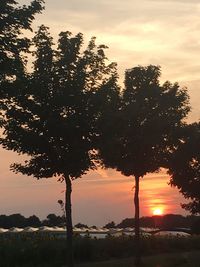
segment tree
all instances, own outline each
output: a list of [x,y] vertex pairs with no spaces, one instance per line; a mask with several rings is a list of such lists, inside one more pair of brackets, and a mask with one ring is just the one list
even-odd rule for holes
[[122,220],[117,226],[117,227],[122,228],[134,227],[135,223],[135,222],[134,218],[126,218]]
[[187,204],[183,204],[182,207],[194,214],[196,213],[200,213],[200,123],[194,123],[186,126],[183,130],[182,138],[180,140],[178,144],[170,157],[169,164],[169,173],[171,176],[170,182],[172,186],[176,186],[179,190],[184,196],[186,198],[191,200],[191,202]]
[[4,149],[13,150],[20,154],[24,154],[30,156],[24,164],[13,164],[11,168],[16,172],[20,172],[26,175],[32,175],[38,179],[55,176],[66,183],[65,201],[67,236],[67,241],[68,267],[74,266],[73,260],[72,237],[72,220],[71,203],[72,181],[83,176],[90,169],[95,168],[94,159],[95,153],[93,149],[96,137],[95,126],[96,116],[93,98],[96,93],[101,87],[105,87],[116,75],[116,64],[113,63],[109,64],[104,52],[106,47],[103,45],[97,46],[95,43],[95,38],[92,38],[86,50],[82,52],[83,37],[80,33],[73,37],[70,32],[61,32],[59,36],[58,47],[55,51],[52,47],[53,41],[48,31],[48,28],[42,25],[33,40],[36,48],[34,54],[35,57],[33,73],[27,74],[23,85],[15,91],[15,96],[5,107],[3,120],[4,132],[4,136],[0,139]]
[[19,214],[13,214],[11,215],[7,215],[9,216],[4,215],[0,215],[0,227],[4,228],[21,227],[32,226],[37,227],[41,225],[41,223],[38,217],[34,215],[30,216],[29,218],[25,218],[23,215]]
[[10,79],[16,79],[17,77],[22,75],[24,66],[24,53],[28,52],[28,48],[30,44],[30,40],[22,35],[22,31],[27,30],[31,31],[31,24],[36,14],[41,12],[43,8],[43,0],[33,0],[29,6],[25,6],[19,7],[17,2],[13,0],[1,0],[0,7],[0,63],[0,85],[1,93],[8,93],[4,90],[5,82]]
[[[146,67],[139,66],[126,71],[125,76],[125,87],[122,92],[120,108],[111,114],[107,114],[103,112],[99,119],[99,141],[99,154],[106,168],[113,168],[119,171],[126,176],[134,176],[135,182],[135,192],[134,196],[135,212],[135,239],[137,243],[136,260],[136,265],[140,265],[140,239],[139,216],[139,180],[148,173],[157,172],[161,167],[166,166],[166,160],[170,150],[174,147],[178,137],[178,129],[184,125],[183,121],[190,109],[188,103],[188,96],[185,90],[180,88],[177,83],[173,84],[166,82],[161,86],[159,80],[161,74],[160,67],[151,65]],[[109,120],[106,124],[107,117]]]
[[47,220],[43,221],[43,224],[50,226],[62,226],[65,220],[66,219],[60,216],[58,216],[54,214],[50,214],[48,215],[47,216]]
[[41,226],[41,222],[39,218],[35,215],[33,215],[27,218],[26,219],[26,226],[33,227],[40,227]]
[[108,229],[112,228],[116,228],[116,225],[114,221],[112,221],[108,223],[102,228],[107,228]]
[[[30,40],[26,38],[24,34],[26,30],[31,31],[31,24],[34,19],[36,14],[41,12],[43,9],[43,0],[33,0],[28,7],[24,5],[20,7],[17,1],[13,0],[1,0],[0,5],[0,71],[0,103],[1,113],[5,104],[12,99],[16,87],[20,87],[23,82],[25,69],[26,65],[26,58],[25,54],[29,52]],[[1,127],[1,120],[0,125]]]
[[9,216],[8,219],[8,226],[9,224],[8,228],[17,227],[21,228],[25,227],[26,223],[26,220],[24,216],[20,214],[13,214]]
[[88,228],[88,225],[82,224],[83,223],[78,223],[74,226],[77,228]]

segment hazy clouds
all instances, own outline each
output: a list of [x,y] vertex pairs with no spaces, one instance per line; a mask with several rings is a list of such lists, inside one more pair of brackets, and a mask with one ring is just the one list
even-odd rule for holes
[[86,40],[93,35],[97,36],[98,42],[107,44],[110,48],[108,53],[111,59],[118,62],[121,76],[123,73],[124,69],[139,64],[158,64],[162,66],[164,71],[163,78],[178,80],[198,80],[198,76],[200,56],[200,42],[198,37],[200,36],[200,8],[199,1],[162,1],[158,0],[138,1],[127,0],[123,1],[115,0],[102,1],[84,0],[75,0],[71,1],[61,0],[60,1],[48,0],[46,3],[46,9],[43,14],[39,16],[35,26],[44,23],[51,27],[51,31],[55,35],[62,30],[69,30],[75,33],[80,32],[84,33]]
[[[200,15],[200,5],[199,0],[187,1],[189,0],[167,0],[142,0],[138,1],[128,0],[102,0],[98,1],[90,0],[75,0],[71,1],[61,0],[57,1],[51,0],[47,0],[45,13],[39,16],[35,26],[44,23],[51,27],[51,31],[55,36],[62,30],[68,30],[74,33],[80,32],[84,33],[86,44],[91,36],[96,36],[99,43],[104,43],[110,47],[107,53],[110,60],[117,62],[120,75],[120,80],[122,85],[124,70],[139,64],[142,65],[153,64],[162,66],[162,79],[182,82],[182,84],[186,83],[190,90],[191,97],[200,98],[200,89],[194,88],[198,83],[192,81],[200,80]],[[197,105],[194,104],[195,119],[200,118],[200,114]]]

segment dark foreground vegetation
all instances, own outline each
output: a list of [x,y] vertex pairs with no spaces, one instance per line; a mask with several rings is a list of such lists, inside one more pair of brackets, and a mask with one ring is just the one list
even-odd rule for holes
[[[66,256],[66,243],[65,239],[56,239],[47,235],[35,234],[25,235],[0,236],[0,257],[1,267],[23,267],[27,266],[32,267],[44,266],[53,267],[58,267],[65,266]],[[134,255],[134,242],[133,237],[121,236],[123,237],[108,237],[104,239],[92,239],[88,237],[84,237],[76,236],[74,239],[74,257],[77,266],[122,266],[127,267],[131,266],[132,258]],[[143,238],[141,246],[144,257],[144,262],[150,259],[149,265],[143,265],[146,266],[197,266],[199,265],[185,265],[187,262],[187,255],[197,255],[196,251],[200,251],[200,236],[182,237],[165,237],[151,236],[153,237]],[[175,265],[166,265],[164,258],[168,256]],[[165,265],[152,265],[156,262],[165,262]],[[175,263],[179,261],[179,257],[183,265],[178,265]],[[158,256],[161,254],[167,254],[166,253],[171,255]],[[180,255],[184,254],[185,259]]]
[[[200,258],[200,254],[198,250],[193,252],[181,253],[159,254],[161,255],[152,256],[148,256],[144,258],[141,266],[144,267],[179,267],[199,267]],[[77,267],[133,267],[134,265],[134,259],[132,258],[127,258],[129,259],[117,260],[109,261],[98,263],[94,263],[77,265]]]

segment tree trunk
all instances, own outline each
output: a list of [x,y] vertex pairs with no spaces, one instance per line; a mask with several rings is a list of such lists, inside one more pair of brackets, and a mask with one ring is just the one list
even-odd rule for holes
[[74,267],[73,250],[73,233],[72,218],[71,199],[72,187],[71,180],[69,176],[65,176],[66,187],[65,198],[65,205],[66,219],[67,237],[67,266],[70,267]]
[[141,262],[141,258],[140,241],[140,216],[139,211],[140,213],[139,206],[139,176],[135,176],[135,193],[134,197],[135,211],[135,266],[140,266]]

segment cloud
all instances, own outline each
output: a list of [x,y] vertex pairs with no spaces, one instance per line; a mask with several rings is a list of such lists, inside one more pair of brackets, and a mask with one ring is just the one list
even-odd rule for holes
[[185,0],[149,0],[152,2],[164,2],[164,3],[168,2],[175,3],[175,2],[183,4],[187,4],[191,5],[192,4],[199,4],[199,0],[189,0],[191,1]]
[[[199,65],[194,63],[200,61],[200,44],[198,38],[200,31],[199,19],[200,11],[198,1],[147,1],[143,0],[139,1],[125,0],[127,1],[111,0],[107,1],[79,0],[70,1],[60,0],[61,1],[48,0],[46,4],[46,9],[43,15],[38,16],[35,22],[35,26],[43,23],[49,25],[54,36],[56,36],[62,30],[69,30],[74,33],[83,32],[85,36],[85,42],[86,44],[91,36],[97,36],[97,43],[104,43],[111,48],[107,51],[110,61],[117,61],[119,65],[119,71],[122,84],[124,70],[139,64],[145,65],[150,64],[154,64],[163,66],[163,79],[177,80],[179,81],[196,80],[198,75]],[[196,9],[193,5],[197,5]]]

